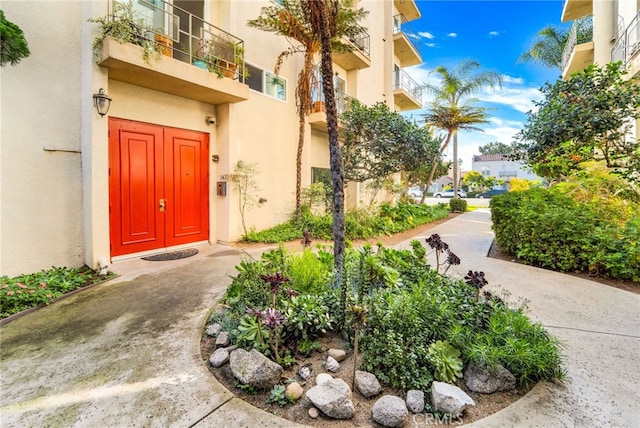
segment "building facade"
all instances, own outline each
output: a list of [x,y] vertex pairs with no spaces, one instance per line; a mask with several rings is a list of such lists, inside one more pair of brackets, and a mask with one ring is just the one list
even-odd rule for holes
[[[238,160],[256,165],[260,204],[246,212],[246,224],[259,230],[286,220],[294,209],[298,123],[295,98],[296,81],[303,57],[288,57],[277,77],[273,72],[277,55],[291,46],[286,38],[247,27],[246,22],[259,16],[261,7],[278,4],[271,0],[161,0],[120,3],[115,0],[50,2],[9,0],[2,3],[6,18],[22,27],[32,54],[15,67],[2,67],[0,177],[0,275],[16,275],[54,266],[102,268],[120,259],[197,245],[238,240],[243,232],[238,207],[238,195],[229,179]],[[333,58],[338,107],[344,109],[351,97],[369,105],[381,100],[397,111],[421,108],[421,91],[403,68],[421,62],[421,56],[403,30],[404,23],[421,17],[414,0],[359,0],[355,4],[368,10],[360,37],[351,41],[354,51]],[[321,107],[307,118],[301,185],[308,186],[320,172],[330,166],[325,114]],[[96,56],[92,44],[102,33],[95,20],[112,15],[120,5],[132,7],[137,20],[148,24],[138,43],[121,43],[107,36]],[[347,206],[356,206],[364,197],[364,186],[349,184],[347,191]],[[161,43],[161,56],[146,58],[143,39]],[[94,102],[101,92],[111,99],[107,115],[100,114]],[[213,55],[212,44],[222,44],[232,53],[217,53],[214,62],[202,52]],[[241,72],[243,61],[250,75]]]
[[508,155],[498,154],[486,154],[484,155],[474,155],[472,159],[472,170],[480,173],[486,177],[492,176],[499,179],[504,179],[507,183],[513,178],[532,180],[541,179],[524,165],[524,161],[519,161],[511,160]]
[[[581,37],[578,30],[579,22],[574,22],[563,56],[563,66],[562,77],[567,80],[572,73],[583,70],[592,64],[604,65],[610,62],[621,61],[627,72],[624,78],[628,80],[640,78],[640,0],[565,0],[561,18],[563,22],[575,21],[582,18],[587,20],[587,25],[592,25],[592,31],[586,33],[592,37]],[[640,135],[640,120],[636,120],[630,135],[637,142]]]

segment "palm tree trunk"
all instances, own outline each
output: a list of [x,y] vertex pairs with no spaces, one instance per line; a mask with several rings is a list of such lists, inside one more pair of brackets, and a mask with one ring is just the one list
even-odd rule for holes
[[[434,158],[434,163],[431,170],[428,178],[425,184],[425,188],[421,199],[420,204],[424,203],[429,187],[433,179],[436,170],[437,170],[440,160]],[[439,153],[439,157],[441,157],[448,145],[451,139],[452,131],[449,131],[446,139],[441,148]]]
[[302,166],[302,160],[306,123],[306,112],[300,107],[298,111],[299,117],[299,135],[296,160],[296,185],[295,206],[296,220],[300,221],[301,217],[301,200]]
[[458,155],[457,132],[458,131],[454,131],[453,138],[453,189],[454,195],[453,193],[453,198],[458,198],[458,178],[459,172]]

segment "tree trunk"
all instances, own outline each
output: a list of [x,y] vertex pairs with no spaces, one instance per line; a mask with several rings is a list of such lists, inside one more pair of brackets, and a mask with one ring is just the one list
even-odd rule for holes
[[[419,204],[424,204],[425,199],[431,183],[433,179],[435,172],[437,169],[440,161],[435,159],[434,158],[434,163],[431,170],[428,178],[425,184],[425,188],[421,199]],[[439,157],[441,157],[448,145],[451,139],[452,131],[449,131],[447,137],[440,150]]]
[[454,131],[453,138],[453,189],[454,195],[453,193],[453,198],[458,198],[458,188],[459,182],[458,178],[459,172],[458,155],[457,132],[458,131]]
[[296,183],[295,206],[295,210],[296,220],[300,221],[301,217],[301,194],[302,172],[302,160],[306,123],[306,113],[303,108],[299,108],[299,135],[296,160]]
[[331,38],[329,30],[327,2],[323,1],[309,1],[310,7],[316,8],[321,39],[321,66],[323,91],[325,98],[330,154],[330,162],[333,192],[333,229],[334,251],[334,266],[338,275],[342,275],[345,246],[345,223],[344,200],[344,170],[343,161],[339,144],[338,122],[333,79],[331,44]]

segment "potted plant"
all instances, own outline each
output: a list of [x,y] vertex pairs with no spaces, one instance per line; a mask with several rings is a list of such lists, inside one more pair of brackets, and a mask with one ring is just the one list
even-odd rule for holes
[[[224,77],[235,78],[238,64],[243,64],[244,50],[241,45],[219,36],[215,36],[208,40],[202,40],[192,63],[196,66],[210,71],[216,74],[219,78]],[[243,66],[243,75],[247,78],[248,72]]]

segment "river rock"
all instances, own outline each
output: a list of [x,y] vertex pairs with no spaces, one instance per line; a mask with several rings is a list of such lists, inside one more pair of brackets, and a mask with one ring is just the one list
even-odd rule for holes
[[328,355],[335,359],[337,362],[341,362],[345,360],[346,358],[346,354],[345,350],[332,348],[328,350]]
[[220,367],[227,363],[229,359],[230,354],[228,349],[224,348],[219,348],[210,356],[209,361],[212,366],[216,368]]
[[287,386],[285,393],[286,398],[291,402],[295,402],[296,401],[302,396],[304,391],[303,390],[302,386],[297,382],[293,382],[288,385]]
[[471,391],[489,394],[497,391],[499,392],[513,390],[516,386],[516,380],[512,373],[499,364],[494,372],[489,369],[476,364],[470,364],[467,368],[464,374],[465,384]]
[[208,336],[216,337],[220,332],[222,330],[222,326],[218,323],[214,323],[207,326],[205,331]]
[[325,368],[329,371],[334,373],[340,370],[340,365],[333,357],[329,356],[328,356],[325,364]]
[[423,391],[415,390],[408,390],[406,400],[406,405],[409,410],[414,413],[420,413],[424,410],[425,404],[425,397]]

